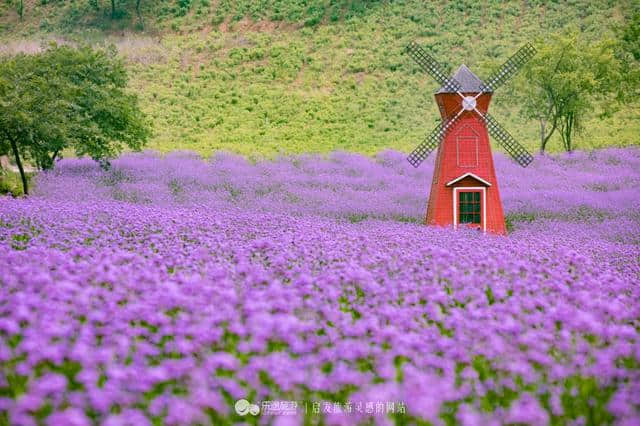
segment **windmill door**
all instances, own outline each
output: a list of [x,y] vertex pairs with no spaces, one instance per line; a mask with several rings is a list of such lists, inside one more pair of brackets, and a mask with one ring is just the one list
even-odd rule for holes
[[486,188],[482,187],[458,187],[454,189],[454,227],[467,227],[476,228],[485,232],[486,228],[485,220],[486,210],[485,204],[486,200]]

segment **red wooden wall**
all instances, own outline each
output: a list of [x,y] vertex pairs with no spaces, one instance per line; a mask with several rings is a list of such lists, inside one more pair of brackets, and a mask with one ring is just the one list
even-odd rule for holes
[[[503,212],[488,134],[485,124],[475,111],[464,111],[438,148],[429,201],[427,206],[426,223],[432,225],[453,226],[453,186],[485,186],[473,178],[467,178],[447,188],[447,183],[466,173],[473,173],[491,184],[486,190],[486,215],[483,219],[486,223],[487,232],[499,234],[506,234],[506,229]],[[462,98],[456,93],[441,93],[435,95],[443,119],[456,115],[461,108]],[[491,94],[486,93],[477,98],[477,108],[484,113],[487,109],[491,98]],[[471,93],[466,95],[476,95]]]

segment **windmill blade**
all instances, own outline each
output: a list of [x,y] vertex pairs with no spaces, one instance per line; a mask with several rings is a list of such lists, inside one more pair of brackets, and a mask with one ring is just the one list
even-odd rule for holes
[[407,53],[420,65],[422,69],[430,75],[439,83],[448,90],[461,91],[461,86],[457,81],[447,76],[442,67],[439,63],[415,42],[411,42],[406,48]]
[[497,70],[488,78],[486,83],[482,84],[480,89],[484,92],[494,91],[501,86],[521,69],[523,65],[531,59],[535,55],[537,51],[531,43],[527,43],[522,47],[513,55]]
[[533,156],[521,145],[491,116],[488,113],[482,114],[478,112],[484,120],[487,125],[489,132],[512,157],[519,164],[524,167],[528,166],[533,160]]
[[457,115],[442,122],[428,135],[426,136],[424,140],[407,158],[410,164],[417,168],[420,163],[426,159],[431,152],[436,148],[450,129],[451,129],[452,125],[458,118],[464,110],[461,110]]

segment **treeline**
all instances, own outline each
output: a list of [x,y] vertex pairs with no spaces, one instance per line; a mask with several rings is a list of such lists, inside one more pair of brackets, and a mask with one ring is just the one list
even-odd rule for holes
[[335,22],[342,19],[347,19],[365,14],[374,6],[383,4],[382,0],[221,0],[214,1],[209,0],[6,0],[17,12],[21,19],[35,8],[50,5],[58,8],[57,22],[44,21],[46,25],[52,25],[64,28],[91,26],[103,27],[115,23],[131,22],[136,29],[145,29],[145,21],[164,22],[190,14],[206,17],[213,24],[218,24],[227,18],[234,22],[246,17],[256,20],[263,19],[278,21],[298,22],[305,26],[313,26],[323,22]]

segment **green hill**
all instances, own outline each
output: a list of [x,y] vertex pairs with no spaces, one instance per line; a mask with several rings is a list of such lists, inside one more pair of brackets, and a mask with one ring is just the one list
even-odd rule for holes
[[[135,9],[135,0],[116,0],[114,14],[109,0],[24,0],[22,20],[17,13],[20,0],[0,1],[0,52],[35,51],[43,39],[116,44],[131,70],[131,88],[140,94],[143,107],[154,123],[154,135],[148,147],[165,151],[187,148],[207,155],[219,148],[252,156],[271,155],[276,153],[324,152],[336,149],[372,153],[388,148],[411,151],[436,124],[439,117],[433,96],[438,85],[402,52],[409,40],[417,40],[451,70],[463,62],[483,78],[528,40],[540,43],[543,36],[573,25],[590,41],[612,35],[612,26],[623,24],[633,13],[634,1],[579,0],[550,2],[535,0],[512,2],[459,0],[450,2],[335,0],[140,0],[140,19]],[[639,144],[640,124],[636,108],[628,107],[606,120],[597,118],[595,113],[585,121],[585,131],[576,138],[577,148]],[[495,94],[491,112],[523,144],[534,152],[538,145],[537,123],[519,118],[517,86],[526,83],[517,78]],[[551,141],[550,150],[560,150],[560,140]]]

